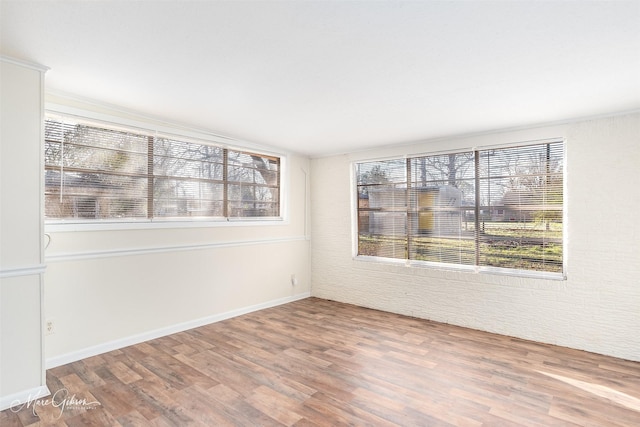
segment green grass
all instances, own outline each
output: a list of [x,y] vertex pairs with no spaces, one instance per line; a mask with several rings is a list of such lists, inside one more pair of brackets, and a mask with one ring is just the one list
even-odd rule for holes
[[481,231],[488,236],[512,237],[517,238],[535,238],[558,239],[562,239],[562,224],[558,223],[549,223],[549,230],[546,229],[547,225],[543,223],[527,222],[529,223],[500,222],[485,222],[481,224]]
[[[562,272],[562,230],[560,224],[550,224],[550,231],[546,230],[545,224],[529,224],[525,227],[512,223],[486,223],[479,247],[481,265],[488,266],[537,271]],[[475,244],[473,231],[468,231],[462,239],[430,236],[414,236],[408,246],[406,237],[397,237],[363,234],[359,235],[358,254],[363,255],[405,259],[410,249],[410,259],[434,262],[475,265]]]

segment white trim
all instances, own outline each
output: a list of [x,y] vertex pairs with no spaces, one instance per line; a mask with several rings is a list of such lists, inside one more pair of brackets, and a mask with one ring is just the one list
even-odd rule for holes
[[233,218],[216,220],[204,219],[194,219],[190,218],[166,220],[156,219],[151,220],[147,219],[138,220],[132,219],[118,221],[113,219],[107,220],[86,220],[82,221],[68,220],[50,220],[45,222],[45,233],[64,232],[87,231],[129,230],[152,229],[200,228],[239,226],[271,226],[290,225],[288,220],[284,215],[281,217],[262,217],[258,220],[255,218]]
[[[283,155],[279,157],[280,159],[279,193],[279,210],[280,216],[275,218],[281,225],[288,225],[290,216],[290,190],[291,186],[290,184],[291,180],[290,175],[289,158],[287,155]],[[267,221],[262,221],[258,218],[243,218],[239,223],[243,220],[247,220],[252,223],[262,226],[273,224]],[[234,221],[228,221],[230,225]]]
[[359,225],[358,218],[359,198],[357,184],[357,162],[351,162],[350,165],[350,183],[349,181],[351,196],[350,194],[351,225],[351,249],[352,259],[354,259],[358,256],[359,234]]
[[566,137],[556,136],[524,141],[456,148],[451,150],[435,150],[431,152],[421,152],[388,157],[352,160],[350,164],[351,210],[351,227],[352,259],[356,261],[374,262],[381,264],[403,265],[407,267],[412,267],[440,269],[481,274],[491,274],[560,281],[567,280],[567,266],[566,262],[567,256],[567,220],[566,205],[563,205],[563,267],[562,272],[558,273],[543,271],[535,271],[475,265],[452,264],[415,260],[404,258],[390,258],[375,256],[358,255],[358,241],[359,237],[358,222],[359,198],[357,184],[357,164],[381,161],[391,161],[403,159],[412,159],[421,157],[454,153],[477,152],[496,149],[508,149],[542,145],[546,144],[561,143],[563,152],[563,192],[566,201],[567,187],[567,181],[566,177],[567,169],[567,144]]
[[45,233],[44,229],[45,197],[45,146],[44,142],[45,138],[44,113],[44,99],[45,95],[44,91],[45,83],[45,74],[41,72],[40,79],[40,92],[39,109],[40,115],[39,126],[40,130],[39,141],[40,148],[39,159],[39,191],[40,195],[39,202],[39,219],[38,223],[39,229],[39,259],[40,263],[44,263],[44,254],[45,248],[44,243]]
[[47,359],[45,368],[49,369],[108,352],[154,339],[196,328],[253,312],[307,298],[311,297],[310,292],[306,292],[296,295],[277,299],[254,305],[237,309],[222,313],[205,317],[150,331],[100,344]]
[[40,364],[41,384],[46,386],[46,379],[45,340],[46,323],[45,304],[44,279],[43,273],[39,277],[39,304],[40,308],[39,312],[40,320],[39,341],[40,349]]
[[25,276],[36,275],[41,274],[45,272],[47,266],[44,264],[38,264],[40,265],[26,266],[28,267],[9,268],[0,270],[0,278],[16,277]]
[[46,385],[40,386],[9,395],[0,397],[0,411],[2,411],[16,406],[22,404],[27,404],[31,403],[37,399],[47,396],[51,395],[50,391]]
[[566,146],[566,138],[562,136],[554,136],[550,137],[514,142],[506,142],[495,144],[463,146],[456,148],[440,150],[422,151],[418,151],[395,156],[383,156],[353,160],[351,162],[355,174],[355,168],[360,163],[367,163],[379,161],[386,161],[403,160],[423,157],[453,154],[461,154],[487,150],[502,149],[517,148],[538,145],[556,143],[562,143]]
[[48,71],[50,68],[46,66],[36,63],[9,57],[4,55],[0,55],[0,61],[1,61],[28,68],[44,73]]
[[[114,128],[133,131],[146,135],[159,135],[237,151],[253,153],[278,158],[280,163],[279,197],[280,211],[279,216],[274,217],[226,218],[153,218],[117,220],[112,219],[102,220],[60,220],[54,219],[45,221],[45,231],[79,231],[168,228],[211,227],[234,225],[247,225],[288,224],[288,194],[289,188],[288,153],[256,144],[221,136],[205,130],[191,128],[181,125],[143,117],[131,112],[114,110],[114,107],[104,106],[107,110],[124,113],[128,118],[52,102],[45,102],[44,117],[48,116],[61,120],[76,120],[90,124],[99,124]],[[43,174],[42,182],[44,183],[44,167],[40,166]],[[92,106],[101,106],[95,102]]]
[[47,262],[58,262],[115,257],[141,255],[170,252],[199,250],[210,249],[268,244],[284,243],[309,240],[304,236],[295,236],[297,237],[276,238],[209,243],[201,244],[177,245],[127,249],[123,248],[101,251],[92,251],[74,252],[55,254],[50,255],[45,258]]
[[[51,235],[46,234],[44,221],[45,211],[45,146],[44,142],[45,138],[44,112],[45,92],[45,73],[41,73],[40,84],[40,142],[39,169],[39,191],[40,195],[39,204],[40,211],[39,220],[39,259],[40,263],[44,263],[46,246],[44,242],[46,238],[50,244]],[[44,276],[42,273],[39,277],[40,302],[39,300],[40,310],[39,309],[40,320],[40,332],[39,336],[40,352],[40,364],[41,384],[46,387],[45,333],[46,327],[45,299],[44,284]]]

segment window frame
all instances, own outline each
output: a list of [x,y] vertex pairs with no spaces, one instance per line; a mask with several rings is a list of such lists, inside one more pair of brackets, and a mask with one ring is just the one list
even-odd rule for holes
[[[289,175],[288,154],[252,143],[215,134],[210,132],[135,114],[128,111],[115,110],[110,114],[51,102],[47,102],[44,109],[43,120],[49,117],[72,118],[87,122],[146,135],[153,134],[161,137],[213,146],[235,151],[245,152],[279,159],[279,215],[266,217],[173,217],[88,219],[72,218],[64,219],[44,218],[45,232],[156,229],[243,226],[289,225],[289,184]],[[44,170],[44,125],[43,127],[43,172]],[[44,208],[44,181],[43,183],[43,210]]]
[[[550,138],[476,146],[462,146],[454,149],[407,153],[396,156],[375,157],[369,158],[365,157],[352,160],[350,169],[351,201],[352,256],[353,261],[377,264],[388,264],[407,267],[463,272],[477,274],[501,275],[553,280],[567,280],[567,268],[568,226],[567,221],[568,215],[567,202],[568,198],[567,187],[567,150],[566,137],[551,137]],[[562,143],[562,174],[563,178],[562,187],[563,194],[562,215],[562,272],[541,271],[477,265],[454,264],[412,259],[408,255],[404,258],[394,258],[359,254],[359,206],[358,183],[358,164],[376,162],[398,160],[406,161],[410,159],[431,156],[454,154],[460,154],[466,152],[476,152],[514,148],[553,143]],[[479,209],[483,207],[477,199],[475,205]],[[408,206],[405,211],[409,212]]]

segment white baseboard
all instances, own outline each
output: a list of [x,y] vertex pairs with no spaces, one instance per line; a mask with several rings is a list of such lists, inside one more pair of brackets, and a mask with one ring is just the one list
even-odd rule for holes
[[262,303],[206,317],[135,335],[93,346],[72,352],[46,359],[46,369],[49,369],[118,349],[150,340],[191,329],[268,308],[307,298],[311,296],[310,292],[304,293],[269,301]]
[[31,404],[38,399],[52,394],[46,385],[44,386],[40,386],[10,395],[0,397],[0,411],[2,411],[13,407],[20,408],[21,404],[25,406]]

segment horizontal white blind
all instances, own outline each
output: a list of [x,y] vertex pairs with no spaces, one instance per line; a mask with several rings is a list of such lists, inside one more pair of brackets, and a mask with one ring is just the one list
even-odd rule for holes
[[407,182],[406,161],[402,159],[390,160],[357,164],[357,177],[359,240],[359,254],[379,257],[403,259],[407,257]]
[[227,211],[229,217],[262,217],[277,216],[279,200],[280,163],[279,158],[232,150],[228,150],[227,174],[228,188],[227,198],[228,202]]
[[122,131],[66,121],[47,119],[45,123],[45,202],[47,218],[143,218],[147,216],[147,137]]
[[154,217],[224,217],[224,150],[220,147],[211,146],[164,138],[156,138],[153,144],[153,183]]
[[68,117],[48,116],[45,121],[45,218],[51,219],[221,218],[226,217],[278,217],[280,213],[280,161],[278,157],[234,150],[198,142],[165,137],[154,137],[153,133],[78,120]]
[[521,146],[358,163],[356,169],[358,204],[358,255],[404,259],[430,264],[450,266],[475,266],[481,268],[563,273],[563,143],[554,141]]
[[512,148],[480,151],[478,177],[480,198],[479,203],[479,266],[555,272],[562,272],[563,262],[562,252],[563,184],[563,143],[557,142]]
[[471,265],[475,264],[475,233],[473,214],[475,202],[474,163],[474,152],[461,152],[442,155],[414,157],[410,160],[411,173],[411,202],[409,213],[411,218],[409,231],[410,245],[409,259],[414,260],[450,264]]

